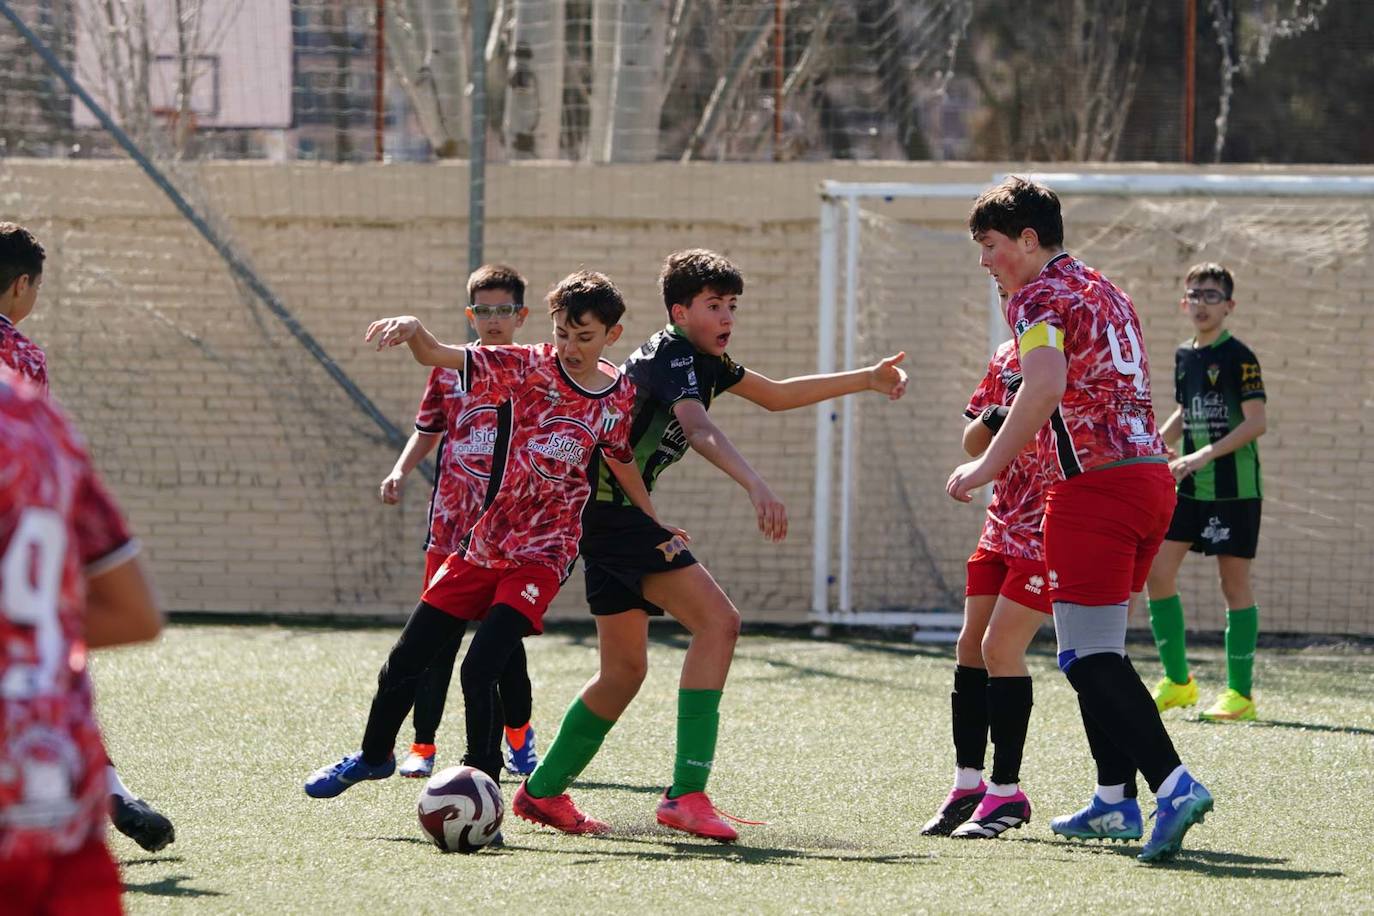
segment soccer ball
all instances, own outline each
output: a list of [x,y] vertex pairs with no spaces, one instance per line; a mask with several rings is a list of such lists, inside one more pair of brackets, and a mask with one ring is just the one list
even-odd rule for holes
[[492,841],[499,831],[504,815],[504,803],[498,784],[484,772],[468,766],[453,766],[440,771],[428,780],[421,794],[418,805],[418,818],[422,831],[442,851],[468,853],[478,851]]

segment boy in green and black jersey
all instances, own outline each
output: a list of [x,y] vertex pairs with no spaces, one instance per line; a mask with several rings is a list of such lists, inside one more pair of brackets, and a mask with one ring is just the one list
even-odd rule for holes
[[1256,355],[1223,327],[1234,306],[1234,277],[1224,266],[1207,262],[1189,270],[1182,306],[1194,323],[1195,336],[1177,349],[1175,361],[1175,398],[1179,405],[1161,430],[1167,444],[1182,441],[1170,466],[1179,482],[1177,511],[1147,580],[1151,624],[1166,673],[1153,692],[1159,709],[1194,705],[1199,691],[1189,672],[1186,654],[1184,618],[1176,580],[1183,558],[1190,550],[1217,557],[1221,587],[1228,608],[1226,638],[1228,688],[1201,717],[1211,720],[1230,721],[1256,718],[1251,677],[1259,623],[1249,572],[1256,551],[1261,515],[1262,488],[1257,439],[1265,430],[1265,389]]

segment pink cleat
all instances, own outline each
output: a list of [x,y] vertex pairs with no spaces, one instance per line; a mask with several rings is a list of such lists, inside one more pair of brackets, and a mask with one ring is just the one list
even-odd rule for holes
[[669,798],[666,790],[656,811],[657,821],[662,825],[700,837],[726,843],[735,841],[738,837],[737,831],[726,822],[704,791],[688,793],[676,798]]
[[530,822],[550,827],[565,833],[599,835],[609,833],[612,828],[606,823],[589,817],[579,810],[567,794],[563,794],[546,798],[538,798],[529,794],[526,781],[517,790],[512,800],[511,809],[517,816]]

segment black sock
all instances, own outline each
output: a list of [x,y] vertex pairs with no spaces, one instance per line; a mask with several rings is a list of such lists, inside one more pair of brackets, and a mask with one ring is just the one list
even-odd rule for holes
[[1091,715],[1081,695],[1078,699],[1080,712],[1091,753],[1095,763],[1097,784],[1104,786],[1124,785],[1126,798],[1135,798],[1137,794],[1136,769],[1129,756],[1121,750]]
[[1181,763],[1149,692],[1125,658],[1107,651],[1079,658],[1070,665],[1066,675],[1089,714],[1111,741],[1126,754],[1144,776],[1152,791],[1156,791],[1165,778]]
[[528,724],[532,716],[532,689],[528,673],[526,652],[522,641],[512,653],[506,667],[500,675],[499,684],[500,695],[504,711],[504,723],[507,728],[518,728]]
[[991,740],[994,748],[991,782],[1003,785],[1019,782],[1019,774],[1033,701],[1032,680],[1029,676],[1015,677],[990,677],[988,681],[987,706]]
[[988,736],[988,676],[985,669],[968,666],[956,665],[954,680],[954,689],[951,695],[953,734],[957,766],[983,770]]
[[510,605],[495,604],[475,632],[460,669],[460,676],[465,704],[467,749],[462,762],[483,771],[499,783],[502,764],[500,744],[504,718],[498,685],[500,676],[524,636],[532,632],[530,621]]
[[445,709],[447,696],[457,655],[460,649],[465,629],[465,625],[450,642],[446,645],[420,678],[414,704],[413,720],[416,743],[433,745]]
[[394,753],[396,738],[414,703],[420,677],[431,664],[441,649],[463,631],[466,623],[422,601],[416,607],[378,675],[378,688],[371,705],[362,743],[363,760],[371,766],[379,765]]

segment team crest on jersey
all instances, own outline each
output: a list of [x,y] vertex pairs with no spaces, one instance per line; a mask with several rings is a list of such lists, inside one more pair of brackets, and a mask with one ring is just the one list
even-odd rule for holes
[[602,415],[601,426],[603,434],[609,434],[614,428],[623,418],[624,414],[612,405],[607,405],[604,409]]
[[1220,373],[1220,368],[1219,364],[1213,363],[1207,367],[1206,373],[1211,385],[1216,385],[1218,381]]
[[545,395],[545,398],[550,405],[556,405],[561,401],[562,397],[556,386],[551,385]]
[[1014,324],[1014,336],[1019,339],[1033,325],[1027,319],[1021,318]]

